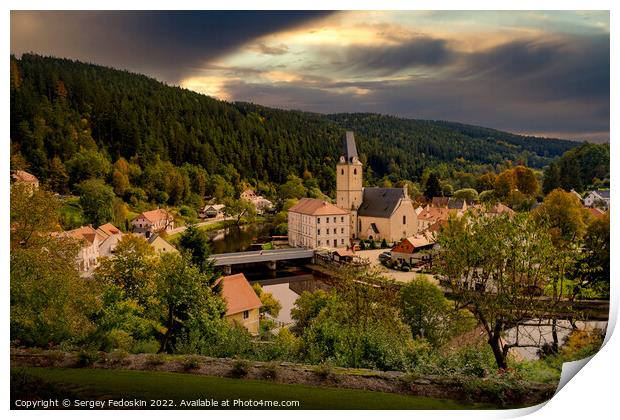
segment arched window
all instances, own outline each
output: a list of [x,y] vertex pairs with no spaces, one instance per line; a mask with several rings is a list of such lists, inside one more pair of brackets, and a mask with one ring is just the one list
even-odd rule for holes
[[341,169],[341,175],[344,175],[344,169]]
[[354,169],[354,175],[358,174],[357,173],[357,171],[355,167]]

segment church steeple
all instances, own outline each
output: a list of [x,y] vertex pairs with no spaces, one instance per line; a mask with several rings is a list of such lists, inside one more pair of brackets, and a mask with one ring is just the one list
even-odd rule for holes
[[348,130],[343,139],[343,153],[337,165],[337,176],[336,180],[337,184],[337,206],[343,209],[349,210],[353,209],[355,210],[361,205],[362,199],[362,164],[359,159],[353,132]]

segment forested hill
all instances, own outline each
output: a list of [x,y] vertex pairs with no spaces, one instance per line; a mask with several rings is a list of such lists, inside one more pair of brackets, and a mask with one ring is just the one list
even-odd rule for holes
[[[220,174],[245,180],[260,180],[282,184],[291,173],[300,176],[307,169],[325,192],[333,190],[335,182],[334,169],[344,129],[354,129],[362,159],[367,161],[377,179],[389,172],[393,178],[416,180],[424,168],[443,163],[462,169],[511,161],[526,161],[531,166],[541,167],[577,144],[562,140],[541,140],[482,128],[443,122],[409,120],[370,114],[349,114],[327,115],[281,110],[244,103],[227,103],[178,87],[172,87],[142,75],[69,60],[24,54],[19,60],[11,56],[11,135],[12,155],[43,180],[66,167],[71,177],[71,169],[81,154],[96,153],[111,163],[122,157],[144,169],[153,162],[171,162],[175,167],[187,163],[203,167],[208,174]],[[81,180],[70,178],[69,186]]]

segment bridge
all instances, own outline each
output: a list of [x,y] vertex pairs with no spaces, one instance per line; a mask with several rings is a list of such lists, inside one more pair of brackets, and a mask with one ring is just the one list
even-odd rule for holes
[[271,270],[275,270],[277,261],[304,259],[311,259],[314,255],[314,251],[310,249],[296,248],[288,248],[285,249],[238,252],[230,253],[216,254],[210,255],[215,267],[222,267],[225,274],[230,274],[233,265],[257,263],[265,262]]

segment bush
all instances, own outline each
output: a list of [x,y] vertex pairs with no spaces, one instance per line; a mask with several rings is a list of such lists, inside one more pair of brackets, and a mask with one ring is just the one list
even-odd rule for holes
[[200,363],[201,361],[199,357],[195,356],[188,356],[183,359],[183,366],[185,370],[192,370],[197,369],[200,367]]
[[334,375],[334,371],[333,367],[330,363],[326,362],[323,362],[316,366],[314,370],[317,376],[322,380],[324,380],[333,379]]
[[132,347],[130,351],[132,354],[149,353],[153,354],[158,352],[160,345],[156,340],[152,339],[150,340],[143,340],[135,342]]
[[99,352],[92,350],[82,350],[77,354],[78,360],[78,367],[84,367],[91,366],[100,359]]
[[388,248],[388,245],[386,239],[383,239],[381,242],[381,248]]
[[107,338],[108,344],[111,349],[118,349],[127,351],[131,350],[134,344],[134,341],[131,335],[127,332],[123,330],[117,329],[112,329],[108,334]]
[[374,240],[375,239],[371,239],[369,242],[369,249],[374,250],[378,248]]
[[127,358],[129,354],[127,351],[123,350],[118,350],[113,352],[108,355],[108,360],[114,364],[125,364],[128,362]]
[[271,380],[275,380],[277,376],[277,365],[273,362],[269,362],[264,365],[262,374],[263,378]]
[[360,240],[359,244],[360,250],[366,250],[366,244],[364,240]]
[[166,361],[166,355],[162,353],[157,353],[159,354],[150,354],[146,357],[146,361],[148,365],[155,366],[161,365],[165,363]]
[[231,376],[234,378],[241,378],[246,377],[249,371],[249,365],[247,361],[243,360],[236,360],[233,364],[233,366],[231,372]]

